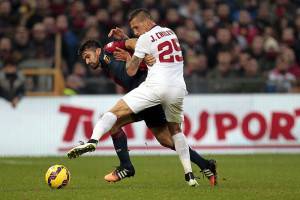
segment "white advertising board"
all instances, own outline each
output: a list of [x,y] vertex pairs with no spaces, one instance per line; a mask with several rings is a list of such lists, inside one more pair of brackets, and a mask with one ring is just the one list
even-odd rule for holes
[[[286,95],[188,95],[185,100],[185,120],[183,128],[190,145],[199,152],[207,154],[252,153],[272,153],[283,152],[300,153],[300,95]],[[108,95],[102,96],[81,96],[54,98],[46,97],[42,98],[28,97],[23,99],[15,110],[4,100],[0,99],[0,156],[30,156],[63,155],[80,141],[87,141],[92,132],[93,126],[101,114],[114,105],[120,96]],[[174,152],[159,145],[151,133],[147,129],[143,121],[125,126],[128,139],[129,148],[132,154],[169,154]],[[95,154],[114,154],[114,149],[110,137],[103,137],[96,150]]]

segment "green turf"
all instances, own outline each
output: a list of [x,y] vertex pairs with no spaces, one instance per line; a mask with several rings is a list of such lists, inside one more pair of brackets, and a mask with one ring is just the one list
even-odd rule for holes
[[[218,162],[219,172],[219,184],[216,188],[211,189],[207,180],[201,178],[199,181],[200,186],[196,188],[189,188],[184,181],[182,169],[177,157],[175,156],[132,156],[132,160],[135,166],[137,172],[134,178],[127,179],[115,184],[108,184],[103,180],[103,176],[113,168],[117,163],[116,157],[83,157],[73,160],[59,157],[29,158],[0,158],[0,199],[29,200],[64,199],[81,200],[108,199],[129,200],[142,199],[161,200],[166,199],[171,200],[175,199],[228,200],[237,200],[246,199],[263,200],[267,199],[276,200],[281,200],[300,199],[300,172],[299,168],[300,164],[300,155],[250,155],[246,156],[215,156]],[[65,189],[59,190],[53,190],[48,187],[44,180],[44,174],[48,167],[54,164],[64,164],[71,172],[71,182]],[[197,167],[193,166],[196,175],[200,176]]]

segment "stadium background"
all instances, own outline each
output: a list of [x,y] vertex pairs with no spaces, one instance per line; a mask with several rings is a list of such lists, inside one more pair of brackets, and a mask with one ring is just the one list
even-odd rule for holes
[[[298,180],[296,167],[299,163],[299,158],[300,144],[300,1],[296,0],[198,0],[159,0],[109,0],[105,1],[91,0],[84,1],[64,0],[0,0],[0,150],[1,176],[0,191],[4,199],[39,199],[56,198],[59,193],[65,199],[81,199],[89,196],[98,185],[98,179],[103,175],[117,162],[115,157],[85,158],[76,162],[68,161],[64,156],[66,151],[80,140],[86,141],[93,126],[99,115],[112,105],[125,92],[104,76],[100,70],[92,71],[84,66],[77,57],[77,49],[81,42],[87,39],[97,39],[103,44],[111,41],[107,36],[110,29],[117,26],[122,28],[129,36],[133,36],[128,27],[127,17],[130,10],[141,7],[147,8],[158,23],[173,29],[179,38],[185,59],[184,74],[190,95],[186,98],[184,131],[191,145],[199,152],[211,157],[216,157],[221,167],[221,185],[218,193],[212,193],[205,187],[201,194],[208,199],[236,199],[245,194],[245,199],[293,199],[300,195],[296,187]],[[142,122],[126,127],[131,155],[141,169],[164,185],[170,183],[170,189],[162,188],[157,193],[157,198],[167,199],[166,191],[175,194],[176,198],[184,199],[189,194],[176,184],[181,181],[180,166],[174,166],[175,182],[169,177],[163,180],[158,176],[165,166],[173,162],[179,165],[175,157],[161,156],[174,153],[159,146]],[[99,195],[111,200],[111,193],[116,191],[127,198],[146,199],[153,195],[151,190],[157,190],[157,182],[151,182],[144,176],[117,186],[110,186],[100,183],[103,189]],[[47,167],[57,163],[62,163],[70,166],[74,179],[69,191],[49,194],[42,182],[37,178],[42,176]],[[110,137],[104,137],[95,155],[115,155]],[[90,170],[95,165],[102,166],[97,178],[92,178],[96,169]],[[155,154],[150,164],[148,159],[134,155]],[[219,155],[215,154],[251,154],[245,156]],[[63,156],[52,158],[45,157],[28,158],[28,156],[50,156]],[[128,194],[126,183],[132,190],[132,194]],[[79,184],[87,184],[90,188],[86,187],[80,188]],[[4,174],[15,174],[11,179]],[[264,180],[265,174],[273,178]],[[260,156],[256,153],[272,153]],[[188,191],[198,196],[199,192]],[[140,184],[149,186],[136,188]],[[87,177],[91,179],[93,183],[87,182]],[[272,185],[272,181],[282,183]],[[92,164],[87,167],[84,162]],[[17,179],[24,176],[22,180]]]

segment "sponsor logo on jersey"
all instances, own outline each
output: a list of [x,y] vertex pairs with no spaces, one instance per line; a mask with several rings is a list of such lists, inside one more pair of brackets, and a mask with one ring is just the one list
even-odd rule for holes
[[103,58],[106,64],[109,64],[110,62],[111,61],[109,56],[105,55],[104,54],[104,58]]

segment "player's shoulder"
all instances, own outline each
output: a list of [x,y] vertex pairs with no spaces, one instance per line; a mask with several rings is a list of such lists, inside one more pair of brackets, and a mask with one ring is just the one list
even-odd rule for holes
[[104,45],[103,49],[104,51],[109,53],[113,53],[114,49],[114,41],[110,42],[105,45]]
[[172,32],[172,29],[168,28],[168,27],[156,25],[155,27],[150,30],[150,31],[155,32],[160,31],[171,30]]
[[137,40],[137,44],[142,44],[149,43],[151,37],[150,36],[148,33],[148,32],[145,33],[139,36],[139,38]]
[[104,53],[100,55],[99,60],[99,61],[101,68],[107,68],[107,67],[110,63],[111,62],[111,58],[109,54]]
[[111,53],[107,51],[103,50],[105,51],[101,52],[99,59],[100,64],[101,62],[102,68],[104,67],[104,69],[106,65],[109,65],[114,58],[113,57],[113,53]]
[[156,26],[144,34],[147,34],[148,37],[151,37],[151,35],[154,35],[158,33],[167,32],[172,32],[174,35],[174,31],[171,29],[170,28],[157,25]]
[[158,31],[158,30],[162,28],[161,26],[157,25],[156,25],[149,30],[140,36],[141,37],[149,37],[154,33]]
[[165,27],[161,27],[161,30],[165,32],[168,31],[168,32],[172,32],[174,35],[175,33],[171,28]]
[[153,29],[152,29],[148,31],[139,36],[138,41],[138,42],[142,42],[151,41],[152,39],[151,40],[151,35],[155,34],[154,33]]
[[109,65],[110,64],[112,60],[112,56],[111,55],[106,53],[107,54],[103,54],[102,60],[103,60],[105,64]]
[[149,31],[147,32],[143,33],[145,34],[140,35],[138,39],[140,39],[149,38],[151,34],[151,32]]
[[105,48],[103,48],[105,52],[112,53],[116,50],[117,47],[123,49],[125,49],[125,41],[113,41],[108,43],[103,47]]

